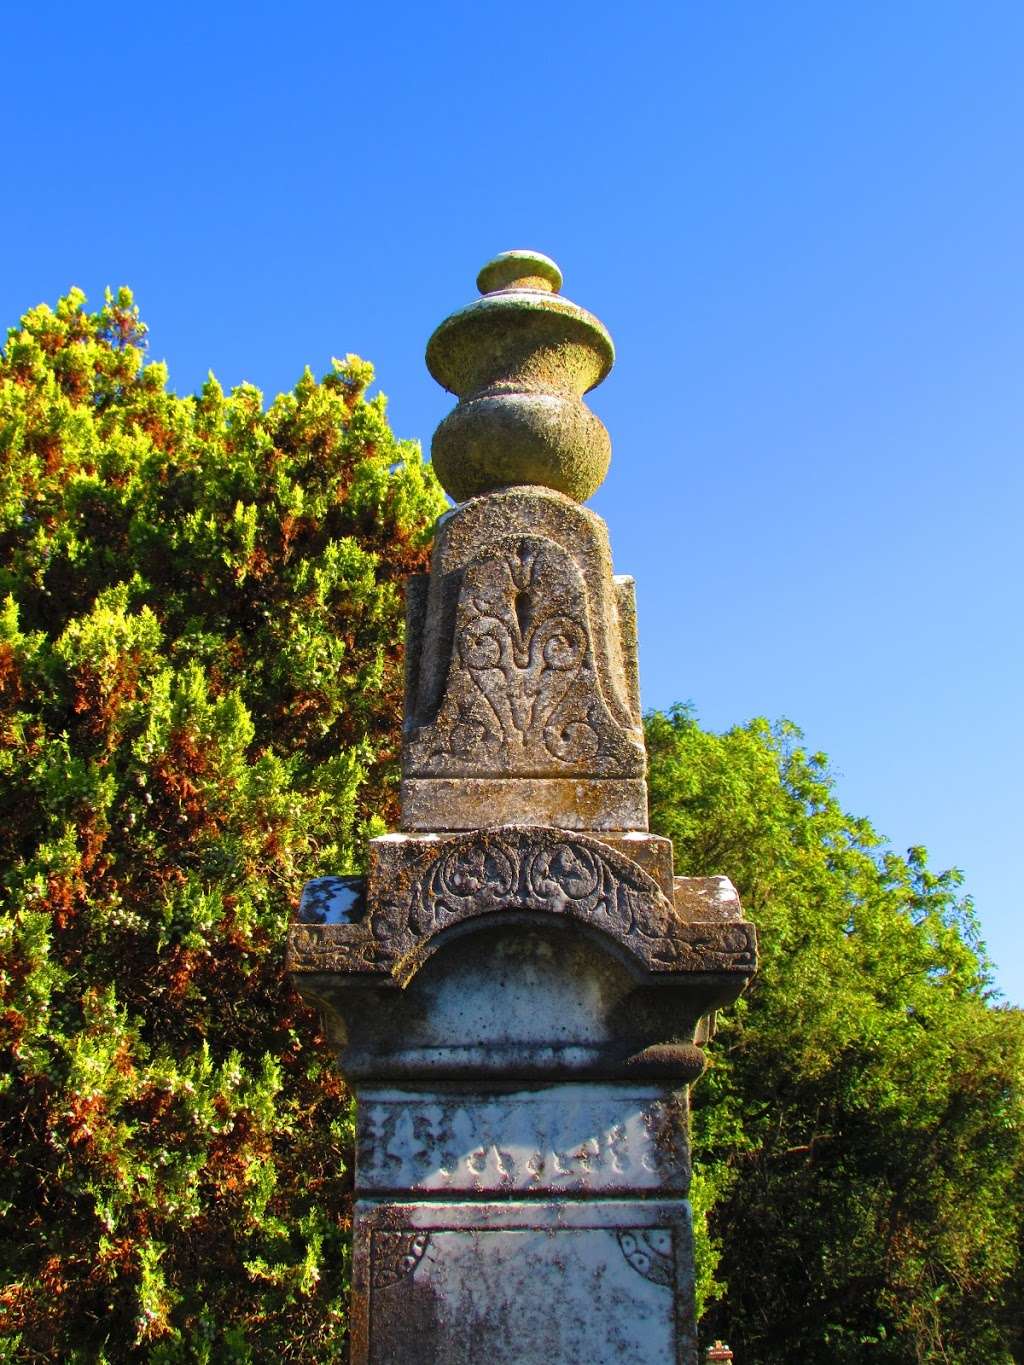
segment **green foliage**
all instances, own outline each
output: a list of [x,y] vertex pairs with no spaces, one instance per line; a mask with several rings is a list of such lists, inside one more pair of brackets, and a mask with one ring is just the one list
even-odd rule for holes
[[804,752],[797,729],[758,721],[719,736],[703,732],[684,709],[648,718],[652,826],[674,839],[679,874],[726,874],[736,883],[761,943],[761,970],[748,994],[721,1016],[708,1074],[694,1090],[694,1159],[699,1173],[697,1211],[711,1210],[698,1235],[707,1332],[727,1338],[740,1360],[754,1362],[1010,1362],[1024,1358],[1024,1015],[994,1006],[969,901],[958,897],[959,873],[931,873],[923,848],[896,857],[866,821],[851,819],[837,804],[823,755]]
[[350,1103],[324,1049],[312,1044],[317,1022],[282,980],[284,929],[305,877],[353,867],[367,838],[395,815],[393,760],[400,718],[400,579],[423,564],[424,546],[443,499],[417,448],[392,438],[382,399],[364,396],[373,371],[351,356],[319,383],[309,373],[268,408],[248,384],[225,395],[212,377],[195,398],[168,393],[163,366],[143,363],[143,326],[125,289],[90,314],[80,292],[27,314],[0,356],[0,1266],[0,1357],[14,1359],[203,1361],[328,1358],[339,1349],[345,1326]]
[[[393,440],[380,398],[366,399],[371,369],[351,356],[319,383],[309,373],[268,408],[250,385],[225,395],[212,378],[194,398],[168,393],[163,367],[143,362],[143,329],[127,290],[92,315],[79,292],[29,313],[0,356],[0,1299],[0,1360],[264,1361],[330,1359],[344,1349],[351,1107],[312,1017],[281,977],[285,928],[306,877],[356,866],[368,835],[395,821],[394,754],[400,719],[399,579],[423,565],[425,540],[444,500],[416,448]],[[1024,1029],[1020,1012],[994,1007],[972,916],[954,873],[933,874],[920,848],[899,859],[837,805],[823,756],[804,753],[795,729],[756,723],[715,737],[680,710],[648,720],[653,823],[675,840],[680,872],[729,874],[760,931],[763,967],[750,992],[720,1018],[708,1074],[694,1090],[698,1280],[708,1332],[728,1337],[742,1362],[1007,1362],[1024,1357],[1022,1268]]]

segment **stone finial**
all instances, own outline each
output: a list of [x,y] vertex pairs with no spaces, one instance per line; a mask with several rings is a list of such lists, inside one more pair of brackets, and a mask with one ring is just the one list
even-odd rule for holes
[[477,277],[477,286],[481,294],[493,293],[511,288],[526,289],[536,289],[542,292],[559,293],[563,280],[561,270],[552,259],[540,253],[522,250],[514,250],[501,253],[483,267]]
[[611,457],[610,439],[604,425],[580,400],[607,376],[614,362],[614,348],[607,330],[593,315],[559,295],[562,273],[551,259],[537,252],[520,250],[501,253],[481,269],[477,282],[483,297],[443,321],[428,341],[426,360],[432,376],[461,401],[436,430],[432,444],[432,461],[443,487],[457,501],[514,485],[541,485],[561,492],[581,502],[590,497],[602,483]]

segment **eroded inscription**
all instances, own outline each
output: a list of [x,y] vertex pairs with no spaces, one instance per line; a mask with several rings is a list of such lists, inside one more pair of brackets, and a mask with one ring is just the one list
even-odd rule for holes
[[356,1185],[362,1193],[417,1192],[532,1194],[562,1192],[606,1194],[637,1189],[684,1192],[689,1184],[685,1098],[668,1087],[634,1088],[596,1084],[576,1084],[489,1095],[434,1092],[423,1094],[399,1090],[363,1090],[357,1125]]

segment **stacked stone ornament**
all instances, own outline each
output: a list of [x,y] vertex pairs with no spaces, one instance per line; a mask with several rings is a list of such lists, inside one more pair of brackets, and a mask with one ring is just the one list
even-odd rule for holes
[[611,458],[608,434],[582,400],[614,364],[612,341],[598,319],[560,296],[561,272],[545,255],[518,250],[497,256],[479,274],[480,299],[443,321],[426,348],[430,373],[461,400],[433,437],[433,465],[457,506],[439,521],[430,572],[409,582],[401,831],[371,841],[367,878],[324,877],[308,884],[289,936],[289,967],[298,988],[322,1009],[358,1105],[351,1359],[358,1364],[623,1365],[697,1361],[689,1206],[688,1085],[701,1073],[709,1017],[737,996],[755,969],[755,937],[726,878],[675,878],[670,841],[648,834],[632,579],[614,577],[605,524],[580,503],[599,487]]

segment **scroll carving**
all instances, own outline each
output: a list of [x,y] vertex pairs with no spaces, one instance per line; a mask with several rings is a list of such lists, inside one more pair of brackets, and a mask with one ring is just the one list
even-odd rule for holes
[[636,864],[592,838],[546,828],[510,827],[418,843],[381,841],[369,881],[366,918],[358,922],[292,926],[288,961],[291,971],[333,971],[389,973],[406,980],[430,954],[432,942],[440,932],[461,921],[498,913],[531,912],[567,917],[604,932],[650,971],[692,972],[753,971],[754,955],[753,927],[742,923],[682,923],[654,880]]
[[374,1288],[384,1288],[414,1273],[429,1244],[429,1232],[389,1231],[374,1231],[373,1236],[371,1282]]
[[410,735],[405,752],[406,775],[521,776],[585,774],[595,776],[643,776],[644,764],[641,737],[615,719],[604,698],[595,661],[587,590],[579,568],[565,548],[546,538],[525,535],[503,539],[463,568],[455,610],[447,673],[436,715]]
[[666,1228],[656,1228],[642,1229],[624,1229],[617,1233],[618,1243],[627,1262],[644,1278],[656,1284],[671,1287],[675,1280],[673,1261],[672,1231]]

